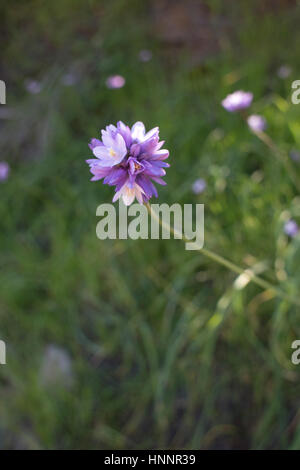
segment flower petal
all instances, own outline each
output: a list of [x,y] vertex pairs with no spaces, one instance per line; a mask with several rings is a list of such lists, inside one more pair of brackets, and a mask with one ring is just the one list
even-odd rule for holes
[[94,147],[93,152],[96,157],[100,159],[103,158],[107,158],[108,156],[108,149],[104,146],[96,146],[98,147]]
[[123,168],[112,168],[109,173],[106,177],[103,182],[105,184],[112,185],[116,185],[116,184],[121,182],[124,184],[127,178],[127,173],[125,169]]
[[131,131],[132,138],[133,140],[137,140],[138,142],[142,141],[145,135],[145,127],[143,123],[139,121],[132,126]]

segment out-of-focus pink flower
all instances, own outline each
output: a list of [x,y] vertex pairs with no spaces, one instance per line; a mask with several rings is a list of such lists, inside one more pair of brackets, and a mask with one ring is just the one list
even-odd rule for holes
[[31,79],[25,81],[25,87],[28,92],[32,94],[38,94],[41,92],[42,88],[42,84],[36,80],[31,80]]
[[198,178],[200,179],[195,180],[192,186],[192,191],[193,189],[194,194],[200,194],[205,190],[206,186],[206,181],[204,179]]
[[119,75],[115,75],[108,77],[108,79],[106,81],[106,86],[111,89],[117,89],[122,88],[125,84],[125,79],[123,76]]
[[250,115],[247,120],[247,121],[249,128],[255,132],[261,132],[265,130],[267,126],[267,124],[265,118],[259,115]]
[[143,62],[149,62],[152,58],[152,52],[150,50],[144,49],[139,52],[139,60]]
[[250,92],[245,92],[240,90],[228,95],[227,96],[221,103],[226,110],[230,112],[234,112],[242,110],[247,108],[251,105],[253,98],[253,94]]
[[290,67],[286,65],[281,65],[277,71],[277,74],[279,78],[284,79],[288,78],[291,74],[292,70],[291,67]]
[[0,182],[1,182],[5,181],[8,177],[10,172],[10,167],[7,162],[0,162]]

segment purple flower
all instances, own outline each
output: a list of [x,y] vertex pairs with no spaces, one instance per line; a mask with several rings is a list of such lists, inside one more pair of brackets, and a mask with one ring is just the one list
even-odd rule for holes
[[253,99],[253,95],[251,92],[237,91],[231,94],[230,94],[223,100],[221,104],[226,110],[230,112],[234,112],[242,110],[248,108],[251,104]]
[[106,81],[106,86],[111,89],[117,89],[122,88],[125,84],[125,79],[123,76],[119,75],[115,75],[108,77],[108,79]]
[[152,56],[152,52],[150,50],[144,49],[139,52],[139,60],[143,62],[149,62],[151,60]]
[[87,160],[87,162],[90,166],[90,171],[94,175],[91,180],[96,181],[104,178],[103,182],[108,185],[115,186],[116,193],[113,199],[113,203],[121,197],[126,205],[130,205],[136,197],[140,204],[146,203],[153,195],[157,198],[157,191],[153,182],[163,185],[167,184],[162,178],[165,174],[164,168],[169,167],[169,164],[163,161],[169,157],[169,151],[161,148],[165,141],[159,141],[159,128],[156,127],[146,133],[144,124],[141,122],[136,122],[131,129],[120,120],[116,126],[112,125],[107,126],[106,129],[101,131],[102,140],[94,138],[90,142],[89,146],[96,158]]
[[42,84],[36,80],[26,80],[25,83],[25,87],[28,92],[32,94],[39,94],[42,90]]
[[206,183],[204,179],[198,179],[195,181],[194,182],[192,186],[192,189],[195,194],[199,194],[203,192],[204,191],[206,187]]
[[299,230],[298,224],[292,219],[290,219],[290,220],[286,222],[284,226],[284,230],[285,234],[293,238],[294,237],[296,236]]
[[300,161],[300,152],[294,149],[290,151],[290,158],[295,161]]
[[9,163],[4,162],[0,162],[0,182],[5,181],[8,177],[10,172],[10,168],[8,164]]
[[250,115],[247,120],[248,125],[251,130],[255,132],[261,132],[265,130],[267,126],[267,124],[265,118],[259,115]]

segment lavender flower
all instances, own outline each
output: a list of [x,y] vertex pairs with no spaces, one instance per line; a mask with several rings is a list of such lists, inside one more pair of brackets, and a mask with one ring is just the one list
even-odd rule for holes
[[125,84],[125,79],[123,76],[119,75],[115,75],[108,77],[108,79],[106,81],[106,86],[111,89],[117,89],[122,88]]
[[204,191],[206,187],[206,183],[204,179],[197,179],[194,183],[193,182],[192,189],[195,194],[199,194],[203,192]]
[[242,110],[248,108],[251,104],[253,99],[253,95],[251,92],[237,91],[231,94],[230,94],[223,100],[221,104],[226,110],[230,112],[234,112]]
[[5,181],[8,177],[10,172],[10,168],[8,164],[9,163],[4,162],[0,162],[0,182]]
[[25,87],[28,92],[32,94],[39,94],[42,90],[42,85],[39,81],[35,80],[26,80],[25,83]]
[[300,152],[294,149],[290,151],[290,157],[292,160],[297,162],[300,161]]
[[293,238],[294,237],[296,236],[299,230],[298,224],[292,219],[290,219],[290,220],[286,222],[284,226],[284,230],[285,234]]
[[162,178],[165,174],[164,168],[169,167],[169,164],[163,161],[169,157],[169,151],[161,148],[165,141],[159,141],[159,128],[156,127],[146,133],[144,124],[141,122],[136,122],[131,129],[120,120],[116,126],[112,125],[107,126],[105,130],[102,130],[102,141],[95,138],[92,139],[89,145],[96,159],[90,159],[86,161],[90,166],[90,171],[94,175],[90,180],[95,181],[104,178],[103,183],[111,186],[115,186],[115,194],[113,203],[121,197],[126,205],[130,205],[136,198],[140,204],[147,203],[153,195],[157,198],[157,191],[152,181],[162,185],[166,184]]
[[265,130],[267,126],[267,124],[265,118],[259,115],[250,115],[247,120],[248,125],[251,130],[255,132],[261,132]]

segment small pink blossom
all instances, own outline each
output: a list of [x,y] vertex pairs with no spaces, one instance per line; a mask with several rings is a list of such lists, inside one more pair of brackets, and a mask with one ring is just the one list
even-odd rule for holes
[[117,89],[121,88],[125,85],[125,81],[126,82],[124,77],[120,75],[115,75],[108,77],[108,79],[106,81],[106,86],[110,89]]
[[230,112],[234,112],[242,110],[247,108],[251,105],[253,98],[253,94],[250,92],[245,92],[240,90],[228,95],[227,96],[221,103],[226,110]]
[[267,124],[265,118],[259,115],[250,115],[247,120],[248,125],[251,130],[255,132],[261,132],[265,130],[267,126]]

